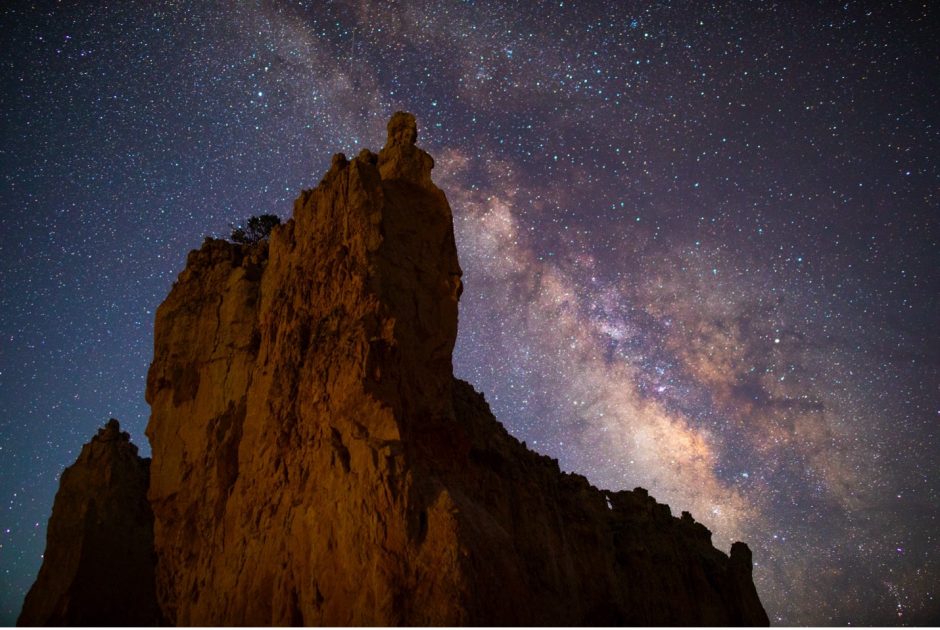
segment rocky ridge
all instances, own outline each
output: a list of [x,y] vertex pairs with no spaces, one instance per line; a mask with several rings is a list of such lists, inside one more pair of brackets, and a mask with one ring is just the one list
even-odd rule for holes
[[451,356],[457,332],[457,304],[462,290],[450,206],[430,178],[434,160],[418,146],[414,116],[397,112],[388,124],[388,142],[378,154],[365,150],[351,160],[338,153],[319,187],[303,192],[294,205],[293,218],[256,246],[209,239],[189,256],[186,267],[156,315],[155,352],[146,387],[152,414],[147,430],[153,453],[147,497],[154,514],[153,547],[156,552],[156,598],[166,622],[178,625],[611,625],[766,625],[768,621],[751,580],[751,555],[745,544],[735,542],[729,557],[712,546],[708,530],[685,513],[678,519],[643,490],[612,492],[595,489],[583,476],[561,473],[556,461],[528,450],[494,419],[483,397],[453,375]]

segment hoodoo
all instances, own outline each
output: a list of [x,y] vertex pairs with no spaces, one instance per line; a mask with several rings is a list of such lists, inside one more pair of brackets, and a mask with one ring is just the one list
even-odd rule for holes
[[154,359],[148,376],[147,399],[153,409],[147,431],[152,447],[148,499],[153,512],[153,548],[156,554],[155,597],[164,620],[175,625],[688,625],[766,625],[768,621],[751,580],[751,552],[740,542],[727,555],[712,546],[710,532],[684,512],[680,519],[642,490],[612,492],[596,489],[581,475],[562,473],[554,460],[528,450],[496,421],[481,394],[453,376],[451,355],[457,332],[457,308],[462,286],[450,206],[431,178],[434,160],[418,146],[414,116],[399,112],[389,121],[387,145],[377,154],[364,150],[351,161],[339,153],[321,183],[295,201],[293,217],[258,244],[239,244],[209,239],[195,252],[156,315]]

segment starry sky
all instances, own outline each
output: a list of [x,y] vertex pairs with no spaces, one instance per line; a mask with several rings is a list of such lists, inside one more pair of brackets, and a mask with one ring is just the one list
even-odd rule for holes
[[287,218],[297,193],[318,183],[334,152],[382,147],[386,120],[397,109],[417,114],[420,144],[437,159],[433,176],[451,200],[465,282],[454,371],[484,392],[496,415],[515,436],[604,488],[646,487],[658,499],[708,525],[719,549],[744,539],[754,551],[756,585],[773,623],[787,625],[940,623],[940,306],[940,115],[940,44],[937,9],[925,3],[574,2],[388,2],[13,2],[0,6],[0,559],[0,622],[13,623],[38,569],[58,476],[106,419],[117,416],[146,455],[145,374],[151,358],[153,316],[192,249],[250,215],[271,212]]

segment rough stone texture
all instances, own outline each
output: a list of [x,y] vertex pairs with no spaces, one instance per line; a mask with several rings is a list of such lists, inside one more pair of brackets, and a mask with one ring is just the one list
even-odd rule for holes
[[471,443],[468,460],[456,468],[448,488],[461,488],[461,537],[470,551],[473,598],[471,622],[492,625],[769,625],[751,578],[751,553],[744,543],[734,543],[730,559],[711,545],[711,533],[684,511],[679,519],[672,516],[669,506],[657,503],[644,489],[614,492],[598,490],[580,475],[561,473],[555,460],[534,453],[508,434],[492,415],[484,399],[470,385],[455,380],[454,406],[458,420],[466,429]]
[[137,447],[130,443],[128,433],[120,431],[118,420],[111,419],[82,450],[76,462],[62,473],[49,524],[44,560],[37,579],[27,596],[17,625],[25,626],[58,626],[155,625],[161,621],[154,590],[153,515],[146,500],[150,461],[137,456]]
[[338,154],[318,188],[301,193],[292,219],[272,233],[269,243],[247,246],[209,240],[189,257],[187,267],[156,314],[155,357],[148,378],[147,398],[153,409],[147,432],[154,450],[149,498],[154,510],[158,600],[167,621],[180,625],[664,624],[767,624],[751,579],[750,551],[736,543],[729,557],[711,546],[709,531],[686,515],[676,519],[642,490],[612,493],[594,489],[583,477],[560,473],[556,462],[527,450],[496,422],[480,394],[453,377],[451,360],[461,285],[449,204],[430,178],[433,159],[418,147],[414,116],[399,112],[390,120],[388,141],[378,156],[366,150],[350,161]]

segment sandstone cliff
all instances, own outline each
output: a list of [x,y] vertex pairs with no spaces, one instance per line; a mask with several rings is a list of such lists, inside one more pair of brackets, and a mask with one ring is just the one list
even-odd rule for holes
[[63,472],[48,527],[44,560],[37,579],[26,598],[18,624],[29,626],[58,626],[155,625],[161,621],[154,589],[153,517],[146,499],[149,460],[138,457],[138,448],[130,443],[128,433],[120,431],[118,420],[111,419],[82,450],[76,462]]
[[320,185],[297,199],[292,220],[272,234],[269,244],[248,247],[210,240],[192,257],[157,316],[155,356],[146,390],[153,412],[148,429],[154,456],[150,497],[155,515],[159,600],[168,619],[177,624],[386,624],[767,623],[750,578],[750,552],[737,544],[730,559],[710,545],[710,533],[686,515],[679,520],[641,491],[608,493],[592,488],[583,477],[561,474],[555,462],[530,452],[505,432],[470,386],[453,378],[451,360],[461,285],[450,210],[444,194],[431,182],[432,158],[417,147],[414,117],[399,113],[391,119],[387,144],[378,155],[365,151],[351,161],[338,154]]
[[709,531],[685,513],[678,519],[643,491],[606,492],[594,488],[583,477],[559,472],[557,462],[527,450],[494,419],[483,397],[453,375],[451,362],[461,285],[450,206],[431,178],[432,158],[416,146],[415,118],[399,112],[389,122],[387,143],[378,155],[365,150],[351,161],[338,154],[318,188],[301,193],[290,221],[273,231],[269,241],[247,246],[210,239],[194,253],[156,316],[155,353],[146,388],[152,414],[147,430],[153,452],[148,498],[153,509],[157,599],[167,622],[179,625],[751,624],[768,623],[751,580],[750,551],[736,542],[729,557],[711,546]]

